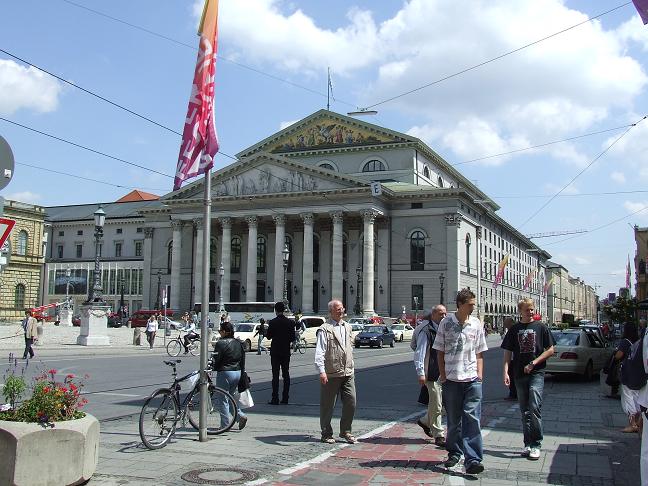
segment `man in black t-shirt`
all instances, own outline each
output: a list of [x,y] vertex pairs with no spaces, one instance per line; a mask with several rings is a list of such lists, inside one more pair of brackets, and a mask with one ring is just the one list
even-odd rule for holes
[[503,379],[506,386],[510,385],[509,368],[512,364],[515,385],[522,418],[524,442],[524,449],[521,455],[531,460],[538,460],[540,456],[540,449],[543,436],[541,416],[542,397],[544,385],[544,370],[546,366],[546,360],[554,354],[554,342],[548,327],[539,321],[534,321],[534,304],[532,299],[526,298],[520,300],[518,304],[521,320],[510,328],[505,336],[501,346],[505,351],[504,356]]

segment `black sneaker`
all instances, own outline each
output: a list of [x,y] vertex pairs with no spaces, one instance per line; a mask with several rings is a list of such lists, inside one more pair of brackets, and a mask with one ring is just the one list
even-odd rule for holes
[[484,470],[484,466],[479,462],[474,462],[472,463],[466,467],[466,473],[471,475],[478,474],[482,473]]
[[430,428],[422,422],[420,421],[422,420],[418,420],[417,423],[418,426],[422,428],[425,434],[428,435],[430,434]]
[[272,400],[268,401],[268,404],[273,405],[279,405],[279,401],[276,399],[271,399]]
[[448,469],[453,467],[457,465],[460,459],[460,457],[454,456],[449,456],[447,460],[444,463],[444,467],[448,468]]

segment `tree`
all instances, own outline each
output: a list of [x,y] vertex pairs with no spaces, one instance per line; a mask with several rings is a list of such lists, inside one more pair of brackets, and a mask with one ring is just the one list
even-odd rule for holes
[[603,306],[603,311],[612,321],[621,323],[626,322],[634,322],[636,318],[637,306],[636,298],[617,297],[613,304],[608,304]]

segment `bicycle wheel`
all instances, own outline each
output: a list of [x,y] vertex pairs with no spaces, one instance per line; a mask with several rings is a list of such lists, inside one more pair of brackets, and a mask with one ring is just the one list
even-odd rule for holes
[[178,356],[183,348],[182,344],[179,339],[174,339],[168,342],[166,349],[169,356],[174,357]]
[[192,356],[196,356],[200,354],[200,341],[193,341],[188,348],[190,353]]
[[157,391],[145,401],[140,414],[139,423],[139,431],[142,442],[148,449],[158,449],[164,447],[169,441],[175,430],[178,418],[178,405],[171,390],[166,389],[162,389]]
[[305,339],[303,337],[298,344],[298,349],[301,354],[305,354],[307,346],[307,343]]
[[[228,431],[234,424],[237,420],[238,416],[237,404],[231,394],[224,389],[209,385],[210,402],[207,408],[207,433],[210,435],[217,435]],[[196,387],[191,393],[193,394],[188,401],[187,410],[187,414],[189,422],[195,429],[199,429],[199,421],[200,399],[199,387]]]

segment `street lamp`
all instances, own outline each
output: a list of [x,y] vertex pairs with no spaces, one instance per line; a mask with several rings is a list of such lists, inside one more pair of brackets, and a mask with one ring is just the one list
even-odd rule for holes
[[161,281],[161,270],[158,270],[157,275],[157,295],[155,305],[155,309],[159,309],[160,307],[160,301]]
[[443,305],[444,305],[444,283],[445,277],[443,273],[442,272],[439,276],[440,288],[440,304]]
[[[219,314],[222,316],[225,312],[225,310],[223,302],[223,292],[219,290]],[[220,289],[224,288],[223,287],[223,279],[225,271],[224,268],[222,261],[219,268],[220,284]],[[203,305],[205,305],[204,302]]]
[[416,327],[416,323],[418,322],[418,303],[419,299],[417,295],[413,297],[415,309],[415,315],[414,324]]
[[361,315],[360,297],[362,281],[362,269],[359,265],[356,269],[357,280],[356,303],[355,301],[354,312],[355,315]]
[[287,243],[286,243],[282,251],[283,269],[283,302],[285,306],[287,312],[290,313],[289,305],[287,297],[287,270],[290,257],[290,250]]
[[67,280],[66,283],[66,298],[64,306],[64,309],[69,309],[69,299],[70,301],[69,294],[69,288],[70,284],[71,272],[70,268],[68,267],[65,272]]
[[94,236],[95,238],[95,258],[94,279],[94,283],[88,296],[88,303],[104,303],[101,293],[102,292],[102,288],[100,280],[100,240],[103,235],[103,230],[106,214],[100,205],[98,210],[94,212],[95,230]]

